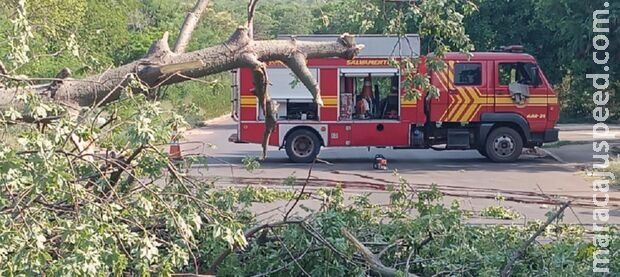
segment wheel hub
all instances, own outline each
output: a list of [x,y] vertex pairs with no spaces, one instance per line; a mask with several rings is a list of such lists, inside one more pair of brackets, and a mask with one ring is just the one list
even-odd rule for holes
[[314,147],[312,139],[306,136],[301,136],[294,139],[293,144],[293,151],[297,156],[301,157],[305,157],[309,156],[312,152]]
[[515,150],[515,144],[514,140],[511,136],[505,135],[498,137],[494,140],[494,151],[501,156],[509,156],[513,154]]

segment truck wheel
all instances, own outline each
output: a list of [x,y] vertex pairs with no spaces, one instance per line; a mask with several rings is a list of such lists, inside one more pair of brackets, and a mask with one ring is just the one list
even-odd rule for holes
[[285,147],[287,155],[291,161],[298,163],[308,163],[313,162],[319,153],[321,145],[319,139],[314,132],[304,129],[299,129],[290,134],[287,138]]
[[489,159],[495,162],[514,162],[519,158],[522,152],[523,145],[523,141],[519,133],[513,129],[506,127],[501,127],[492,131],[487,138],[485,150]]

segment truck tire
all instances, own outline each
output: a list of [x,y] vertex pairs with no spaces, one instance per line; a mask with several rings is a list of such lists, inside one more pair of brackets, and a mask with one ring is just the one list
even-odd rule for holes
[[523,147],[523,140],[520,134],[512,128],[506,127],[499,127],[491,132],[487,138],[485,145],[486,154],[489,159],[495,162],[506,163],[516,161],[521,155]]
[[318,155],[320,150],[321,144],[319,139],[315,133],[309,130],[305,129],[299,129],[294,131],[287,137],[285,147],[287,155],[292,162],[299,163],[308,163],[313,162]]

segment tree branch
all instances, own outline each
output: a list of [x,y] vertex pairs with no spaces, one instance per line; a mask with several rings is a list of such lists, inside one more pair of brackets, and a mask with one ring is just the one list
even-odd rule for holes
[[[96,103],[104,104],[117,100],[128,82],[127,76],[135,75],[148,87],[168,85],[185,81],[189,78],[198,78],[242,67],[256,68],[256,64],[252,63],[247,57],[252,56],[261,62],[274,61],[288,61],[294,70],[301,73],[305,72],[298,53],[302,53],[308,58],[316,58],[337,57],[351,59],[365,46],[356,44],[353,36],[346,34],[342,36],[335,42],[323,42],[297,41],[293,44],[289,41],[279,40],[253,41],[250,37],[246,27],[240,27],[231,36],[229,40],[219,45],[187,53],[174,53],[167,48],[166,35],[160,40],[154,43],[146,57],[133,62],[81,80],[64,81],[55,92],[55,100],[85,106],[91,106]],[[308,75],[299,76],[310,91],[317,91],[316,82],[309,81]],[[4,101],[0,101],[0,106],[11,104]],[[166,67],[173,64],[182,66],[175,68]],[[171,73],[174,69],[178,70]]]
[[570,206],[571,201],[567,201],[569,202],[564,203],[562,207],[552,216],[547,219],[546,223],[539,227],[539,229],[527,240],[523,243],[521,247],[512,254],[509,258],[507,263],[504,267],[501,272],[501,276],[504,277],[511,276],[514,265],[517,260],[524,254],[526,250],[532,242],[534,242],[536,238],[542,234],[547,227],[563,213],[566,208]]
[[[283,61],[299,79],[304,85],[310,91],[314,98],[314,100],[319,106],[323,106],[323,102],[320,95],[320,90],[317,82],[311,73],[306,63],[306,57],[304,53],[300,52],[294,52],[291,56]],[[291,42],[294,46],[296,44],[296,40],[292,40]]]
[[[269,228],[277,227],[294,224],[303,224],[303,221],[297,220],[299,221],[281,221],[272,223],[268,223],[256,226],[252,228],[247,230],[244,234],[245,238],[249,238],[253,236],[261,230]],[[216,274],[218,269],[218,268],[228,255],[230,255],[234,249],[228,249],[220,255],[209,268],[208,272],[212,274]]]
[[[208,5],[208,0],[199,0],[193,10],[188,15],[172,52],[168,44],[168,32],[164,33],[161,39],[153,43],[144,58],[81,80],[66,79],[71,73],[64,69],[54,83],[45,87],[43,94],[52,100],[61,102],[70,106],[95,107],[119,100],[122,91],[130,84],[132,79],[136,79],[144,86],[149,89],[195,79],[241,67],[253,69],[255,94],[263,108],[265,119],[265,128],[262,145],[262,159],[266,158],[267,148],[271,134],[276,129],[278,103],[271,100],[267,88],[268,82],[265,61],[280,61],[287,64],[313,96],[316,104],[323,105],[318,84],[305,63],[307,58],[318,58],[337,57],[350,59],[357,55],[365,46],[356,44],[354,36],[345,33],[334,42],[289,41],[279,40],[254,41],[250,28],[258,0],[250,0],[248,7],[248,27],[238,27],[227,41],[219,45],[187,53],[183,53],[202,13]],[[0,89],[0,106],[11,106],[13,99],[7,89]],[[26,89],[32,90],[33,86]]]
[[304,193],[306,188],[309,183],[309,180],[312,174],[312,171],[317,159],[315,158],[312,163],[309,169],[307,177],[301,190],[299,194],[296,198],[295,201],[291,207],[286,213],[284,217],[285,222],[287,220],[289,215],[297,205]]
[[272,101],[267,89],[269,83],[265,64],[258,59],[254,54],[247,54],[243,56],[243,62],[249,65],[253,68],[253,78],[254,88],[253,92],[258,99],[258,103],[263,109],[263,114],[265,117],[265,129],[262,142],[262,155],[261,159],[266,159],[267,147],[271,134],[275,129],[277,121],[277,116],[278,104],[276,101]]
[[187,14],[185,20],[173,49],[173,53],[184,53],[190,40],[191,40],[192,34],[200,20],[203,13],[206,9],[209,3],[209,0],[198,0],[194,7],[192,11]]
[[383,248],[376,256],[380,259],[385,253],[394,247],[401,245],[404,241],[405,240],[399,239]]
[[254,30],[253,26],[254,20],[255,11],[259,0],[249,0],[248,5],[247,26],[249,33],[250,38],[254,39]]
[[[362,253],[363,258],[369,266],[370,266],[371,270],[375,272],[381,276],[400,276],[399,271],[393,268],[387,267],[383,265],[379,258],[375,255],[352,235],[349,231],[342,227],[341,232],[342,234],[356,249]],[[417,275],[411,273],[405,272],[405,276],[412,277],[417,277]]]
[[266,65],[256,60],[257,64],[253,71],[253,79],[255,87],[254,92],[258,99],[258,103],[260,103],[263,108],[263,112],[265,117],[265,128],[262,143],[262,155],[261,159],[266,159],[267,153],[267,148],[270,137],[276,127],[278,104],[276,101],[272,101],[267,89],[268,83],[268,78],[266,70]]

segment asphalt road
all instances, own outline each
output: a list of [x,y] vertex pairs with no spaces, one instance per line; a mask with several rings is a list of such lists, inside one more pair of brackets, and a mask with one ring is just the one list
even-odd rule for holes
[[[556,199],[571,199],[574,207],[565,215],[564,222],[590,225],[593,221],[592,183],[580,169],[593,161],[591,125],[567,125],[561,127],[560,140],[579,141],[585,144],[571,145],[546,149],[563,162],[550,157],[524,156],[517,162],[509,164],[497,164],[490,162],[474,151],[397,150],[357,148],[323,148],[319,158],[329,163],[318,163],[313,167],[310,181],[309,192],[321,187],[332,187],[339,184],[345,188],[348,196],[370,192],[372,200],[378,203],[388,203],[390,194],[384,190],[386,184],[398,182],[399,177],[394,174],[395,169],[414,189],[426,189],[432,184],[436,184],[446,196],[444,200],[447,204],[457,199],[462,208],[476,212],[486,207],[501,205],[521,213],[523,218],[513,221],[503,221],[477,216],[471,220],[476,223],[517,223],[535,219],[544,220]],[[290,163],[284,152],[274,148],[268,152],[268,159],[262,162],[259,170],[248,172],[243,169],[241,160],[247,156],[259,157],[261,145],[245,144],[235,144],[228,142],[229,135],[236,132],[236,123],[229,119],[221,118],[210,122],[206,127],[186,131],[186,140],[182,145],[184,155],[198,154],[209,156],[208,169],[194,168],[189,172],[193,175],[217,179],[216,186],[247,185],[260,185],[282,188],[282,180],[288,176],[297,176],[298,186],[283,189],[299,189],[308,174],[310,165]],[[620,190],[612,189],[609,194],[610,224],[620,224]],[[270,216],[276,216],[286,210],[282,202],[266,205],[258,205],[255,209],[258,214],[268,210]],[[372,162],[375,154],[383,154],[389,161],[389,171],[372,170]],[[318,203],[308,199],[302,203],[309,207],[317,207]],[[498,203],[494,198],[499,193],[506,197],[506,202]],[[613,126],[612,132],[620,139],[620,126]],[[296,212],[303,213],[299,208]]]

